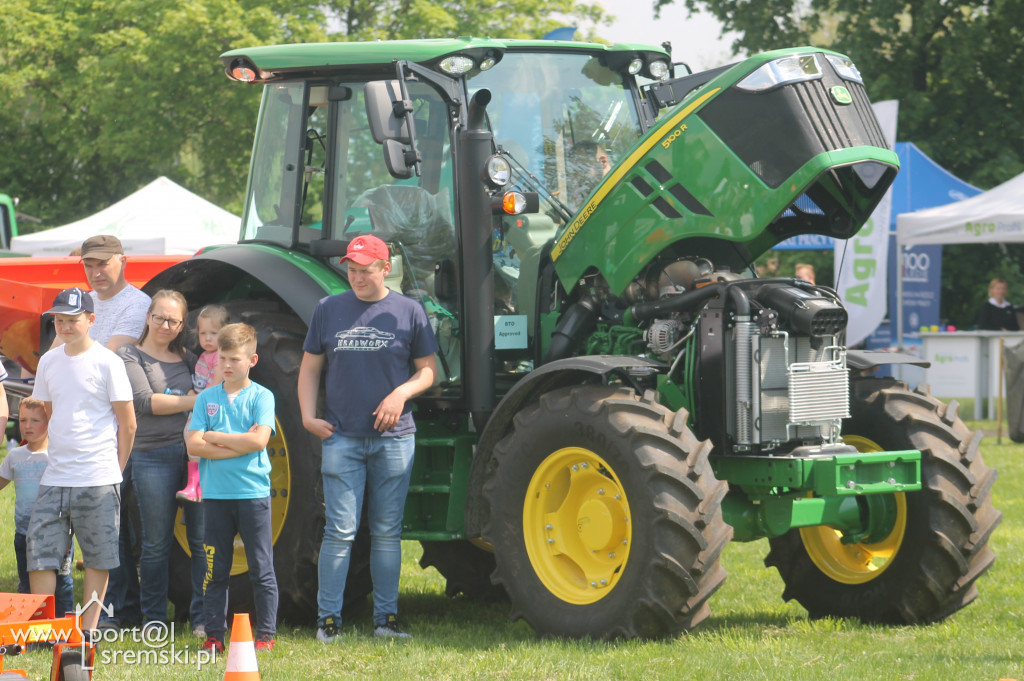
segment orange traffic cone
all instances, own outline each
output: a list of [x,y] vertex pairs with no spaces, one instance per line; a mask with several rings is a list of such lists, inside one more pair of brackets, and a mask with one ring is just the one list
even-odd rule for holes
[[224,681],[260,681],[250,620],[248,613],[236,613],[232,624]]

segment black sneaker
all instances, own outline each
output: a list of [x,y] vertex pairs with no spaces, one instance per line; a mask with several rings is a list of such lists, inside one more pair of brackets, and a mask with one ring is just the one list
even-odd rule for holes
[[411,635],[401,630],[396,615],[392,614],[387,616],[386,621],[375,625],[374,632],[375,637],[411,638]]
[[328,616],[319,624],[316,637],[318,641],[325,643],[330,643],[336,641],[340,635],[338,626],[334,617]]

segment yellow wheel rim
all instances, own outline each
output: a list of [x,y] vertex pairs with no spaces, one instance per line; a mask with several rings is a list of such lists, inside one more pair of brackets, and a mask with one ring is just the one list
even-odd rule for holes
[[[844,584],[863,584],[880,576],[894,560],[905,536],[907,522],[906,493],[896,493],[892,495],[895,505],[895,516],[892,530],[879,541],[851,544],[841,543],[842,533],[829,527],[823,526],[801,528],[800,532],[804,546],[815,565],[829,578]],[[846,443],[854,446],[860,451],[883,451],[882,447],[867,438],[849,435],[843,438]]]
[[[268,442],[267,451],[272,468],[270,476],[271,487],[272,541],[276,544],[287,516],[291,488],[290,469],[288,458],[288,446],[282,430],[280,421],[275,419],[276,429],[275,433]],[[234,555],[230,574],[234,576],[249,571],[243,543],[237,534],[234,541]],[[191,555],[187,541],[186,528],[182,515],[182,509],[178,508],[174,533],[179,544],[187,554]]]
[[523,534],[528,555],[537,576],[549,591],[563,601],[579,605],[593,603],[610,593],[621,576],[628,560],[632,533],[631,516],[626,496],[616,475],[609,465],[592,451],[570,446],[552,453],[537,468],[528,487],[523,510]]

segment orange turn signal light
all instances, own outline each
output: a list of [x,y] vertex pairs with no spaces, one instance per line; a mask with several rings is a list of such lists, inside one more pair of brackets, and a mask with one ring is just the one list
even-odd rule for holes
[[502,198],[502,210],[509,215],[518,215],[524,212],[526,208],[526,198],[521,192],[515,191],[509,191],[504,194]]

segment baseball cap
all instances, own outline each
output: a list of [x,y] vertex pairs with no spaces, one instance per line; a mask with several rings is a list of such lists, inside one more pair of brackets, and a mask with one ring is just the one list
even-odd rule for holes
[[388,248],[384,241],[374,235],[361,235],[352,240],[348,245],[346,254],[340,261],[350,260],[360,265],[368,265],[377,260],[389,260],[390,256]]
[[53,306],[42,314],[61,314],[76,315],[83,312],[94,313],[94,306],[92,296],[88,293],[76,287],[62,290],[56,297],[53,302]]
[[81,249],[81,258],[95,258],[101,260],[106,260],[115,255],[121,255],[125,253],[121,242],[116,236],[104,234],[94,236],[87,239],[83,243]]

